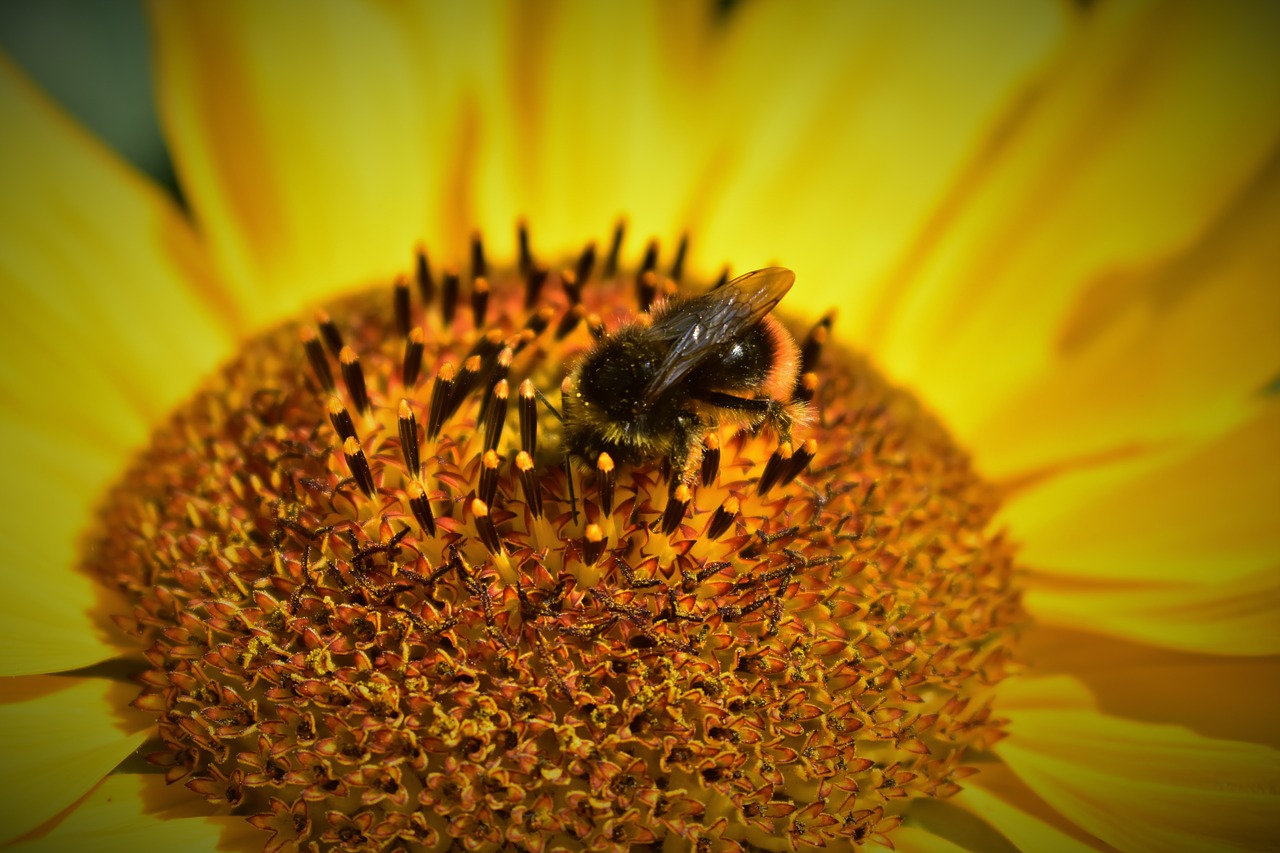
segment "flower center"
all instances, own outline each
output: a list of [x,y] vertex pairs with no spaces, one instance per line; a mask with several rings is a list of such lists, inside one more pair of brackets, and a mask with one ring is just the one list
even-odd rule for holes
[[1010,671],[1010,628],[1020,620],[1010,544],[986,531],[997,501],[941,427],[907,394],[888,385],[862,359],[827,342],[829,321],[799,336],[800,377],[783,404],[806,410],[785,441],[764,415],[714,418],[715,405],[680,397],[670,405],[698,448],[658,441],[655,453],[566,455],[575,364],[620,329],[654,322],[647,309],[675,291],[680,267],[661,277],[652,247],[639,271],[619,271],[615,247],[599,264],[592,247],[562,272],[544,270],[523,250],[518,269],[489,269],[477,239],[470,276],[435,275],[421,255],[415,278],[329,306],[313,324],[291,324],[254,340],[163,427],[108,503],[88,568],[137,602],[122,624],[141,641],[148,666],[136,706],[157,713],[160,748],[151,759],[193,789],[272,833],[266,844],[367,851],[509,844],[515,849],[623,848],[668,840],[702,850],[884,838],[913,797],[949,795],[969,772],[963,753],[1000,737],[984,693]]

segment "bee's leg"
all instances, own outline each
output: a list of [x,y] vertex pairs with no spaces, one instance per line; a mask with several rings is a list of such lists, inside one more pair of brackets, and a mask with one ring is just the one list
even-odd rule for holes
[[669,459],[673,475],[669,484],[673,491],[678,484],[691,485],[697,477],[700,471],[703,449],[703,436],[706,431],[707,426],[703,419],[691,413],[679,416],[676,420],[676,433]]
[[792,438],[791,434],[794,421],[792,405],[775,400],[768,400],[769,405],[764,420],[778,435],[780,442],[791,442]]

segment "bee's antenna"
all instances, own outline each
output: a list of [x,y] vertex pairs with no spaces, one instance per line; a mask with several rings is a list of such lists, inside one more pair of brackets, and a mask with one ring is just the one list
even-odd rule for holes
[[576,500],[575,487],[572,461],[567,453],[563,457],[563,462],[566,475],[567,487],[571,508],[572,518],[575,526],[578,522],[578,515],[576,507]]
[[533,391],[537,398],[562,424],[566,421],[563,416],[559,411],[545,396],[536,386],[533,386]]

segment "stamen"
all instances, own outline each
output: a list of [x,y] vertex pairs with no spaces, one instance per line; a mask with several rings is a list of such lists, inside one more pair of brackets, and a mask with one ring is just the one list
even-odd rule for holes
[[410,297],[409,284],[406,277],[402,276],[396,279],[393,290],[393,304],[396,327],[400,337],[404,338],[408,336],[410,328]]
[[448,270],[444,273],[442,284],[441,317],[443,325],[447,328],[452,326],[455,318],[460,288],[460,278],[456,271]]
[[575,275],[578,282],[586,283],[590,280],[594,269],[596,258],[596,247],[594,241],[587,243],[579,257],[576,267]]
[[534,385],[530,379],[524,379],[519,388],[518,412],[522,452],[531,457],[536,452],[537,442],[537,405]]
[[482,358],[478,355],[474,355],[466,359],[454,385],[453,390],[447,402],[444,414],[445,419],[450,417],[460,409],[466,398],[478,384],[483,367]]
[[816,369],[823,347],[828,340],[834,319],[834,314],[828,313],[810,330],[801,347],[801,374],[809,373]]
[[299,332],[299,336],[316,379],[323,391],[331,393],[335,390],[334,379],[323,348],[314,330],[307,326],[303,326]]
[[328,410],[331,423],[340,440],[344,443],[346,439],[356,437],[357,433],[352,420],[346,407],[338,397],[334,396],[329,399]]
[[637,282],[645,273],[652,272],[656,272],[658,256],[658,241],[651,239],[647,244],[637,275]]
[[399,435],[403,458],[410,478],[418,478],[421,474],[418,428],[415,415],[408,401],[403,399],[399,403],[398,418]]
[[487,505],[492,505],[497,491],[499,476],[499,467],[501,460],[495,450],[489,449],[483,454],[477,490],[478,497]]
[[649,312],[659,291],[659,280],[654,270],[646,270],[637,278],[637,292],[641,311]]
[[598,562],[604,551],[605,541],[603,531],[599,525],[594,523],[587,525],[582,542],[582,561],[589,566],[593,566]]
[[726,265],[722,270],[719,276],[709,290],[712,291],[716,290],[726,285],[730,279],[730,267]]
[[683,519],[692,496],[688,487],[681,482],[672,492],[663,513],[661,529],[662,533],[669,535],[675,531]]
[[496,556],[504,553],[502,545],[497,532],[495,524],[490,514],[488,504],[478,497],[471,502],[471,509],[480,539],[490,553]]
[[801,375],[798,380],[796,389],[793,394],[793,399],[807,403],[812,401],[816,393],[819,381],[816,373],[809,372]]
[[534,260],[531,252],[528,226],[526,221],[520,220],[517,226],[518,250],[518,270],[521,278],[527,278],[530,274],[534,267]]
[[415,275],[424,306],[430,306],[434,300],[435,292],[435,284],[426,252],[424,246],[418,246],[416,255]]
[[603,339],[607,335],[607,330],[601,317],[597,313],[592,313],[587,315],[585,319],[588,331],[594,340],[598,341]]
[[740,511],[740,503],[738,497],[730,496],[724,500],[714,513],[705,531],[705,536],[713,540],[717,539],[727,531]]
[[757,486],[757,495],[763,496],[778,483],[783,474],[787,472],[791,463],[793,451],[791,443],[785,441],[780,444],[767,461]]
[[477,279],[487,277],[488,271],[484,250],[482,236],[478,230],[472,233],[471,242],[471,258],[472,278]]
[[788,484],[804,471],[816,455],[817,441],[809,438],[793,456],[787,469],[779,481],[779,485],[784,486]]
[[366,496],[372,498],[375,493],[375,486],[372,473],[368,462],[360,443],[356,437],[352,436],[345,439],[343,449],[348,466],[357,485]]
[[709,431],[704,438],[703,443],[704,447],[700,472],[700,481],[704,487],[710,487],[715,481],[719,468],[721,456],[720,442],[717,434]]
[[490,286],[486,278],[477,278],[474,282],[471,297],[471,305],[473,316],[473,323],[476,329],[485,327],[490,293]]
[[573,271],[566,269],[561,272],[561,279],[562,287],[568,299],[571,306],[577,306],[581,301],[582,283]]
[[525,310],[532,309],[536,305],[549,274],[549,270],[544,267],[533,267],[525,277]]
[[608,516],[612,514],[617,474],[615,464],[609,454],[601,452],[597,460],[597,481],[599,485],[599,497],[601,509],[604,515]]
[[587,312],[585,307],[580,304],[575,304],[570,307],[563,316],[560,323],[557,328],[555,335],[555,340],[561,340],[568,336],[583,320]]
[[523,496],[534,518],[540,518],[543,513],[543,505],[541,491],[540,480],[536,473],[531,454],[522,450],[516,456],[515,465],[520,475]]
[[672,265],[669,277],[675,282],[680,282],[683,276],[688,247],[688,234],[686,233],[681,235]]
[[494,387],[492,400],[487,408],[487,414],[484,424],[484,449],[489,450],[496,450],[502,435],[508,408],[509,385],[506,378],[498,381]]
[[543,307],[529,317],[526,323],[525,329],[533,332],[535,336],[539,335],[548,328],[555,314],[554,308],[549,307]]
[[613,232],[609,251],[602,272],[602,278],[611,279],[617,275],[621,248],[625,233],[625,221],[619,220],[616,224]]
[[422,367],[425,341],[424,334],[420,327],[414,327],[409,333],[405,348],[402,370],[402,383],[407,388],[412,388],[416,383]]
[[455,370],[451,363],[445,362],[438,370],[430,400],[426,435],[428,440],[434,441],[439,435],[446,417],[446,410],[448,402],[456,385]]
[[368,396],[364,375],[358,356],[350,346],[342,347],[339,358],[341,366],[344,383],[351,398],[358,412],[365,415],[370,409],[370,400]]
[[410,482],[407,489],[410,500],[410,509],[423,532],[434,537],[436,533],[436,526],[431,507],[424,488],[419,481],[414,480]]

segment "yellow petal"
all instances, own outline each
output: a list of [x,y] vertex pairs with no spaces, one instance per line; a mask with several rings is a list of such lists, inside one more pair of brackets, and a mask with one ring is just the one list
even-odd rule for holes
[[207,853],[259,849],[265,837],[238,817],[196,817],[176,816],[172,810],[156,813],[155,803],[172,801],[174,793],[185,795],[182,799],[190,801],[189,792],[179,789],[165,791],[162,777],[122,774],[107,777],[47,833],[9,848],[16,853],[63,853],[70,850],[83,850],[98,853],[151,853],[155,851],[186,851]]
[[1257,655],[1280,654],[1280,570],[1270,568],[1247,576],[1229,578],[1223,581],[1165,587],[1150,585],[1118,589],[1078,584],[1066,587],[1048,580],[1041,585],[1032,579],[1027,582],[1024,603],[1033,617],[1042,624],[1066,626],[1184,651],[1230,655]]
[[79,679],[46,677],[3,680],[4,705],[0,705],[0,754],[6,756],[0,774],[0,843],[13,839],[42,824],[81,797],[145,740],[146,716],[127,710],[127,703],[137,694],[135,687],[100,679]]
[[73,572],[77,542],[105,488],[156,424],[230,348],[228,315],[212,299],[201,251],[189,226],[165,197],[56,110],[8,61],[0,57],[0,106],[7,119],[0,145],[5,191],[0,196],[0,280],[10,317],[20,318],[0,341],[0,436],[4,443],[10,478],[0,508],[0,559],[10,593],[0,601],[0,672],[26,673],[79,666],[103,659],[112,649],[97,643],[83,613],[93,593]]
[[1001,402],[1040,379],[1059,356],[1060,337],[1077,302],[1105,277],[1147,269],[1192,247],[1267,166],[1280,136],[1280,88],[1258,82],[1280,78],[1280,53],[1275,50],[1280,18],[1268,4],[1109,3],[1098,5],[1048,81],[975,178],[973,192],[928,251],[918,272],[905,279],[900,298],[872,347],[892,376],[916,386],[962,440],[979,440],[979,427]]
[[909,825],[896,827],[889,835],[892,847],[879,843],[873,843],[869,845],[872,850],[893,850],[899,853],[963,853],[968,849],[926,829]]
[[962,191],[966,174],[1011,110],[1021,102],[1069,27],[1064,3],[1013,2],[880,4],[841,2],[806,4],[803,15],[790,3],[744,4],[735,16],[717,89],[706,104],[722,139],[706,195],[708,210],[693,235],[713,263],[733,262],[740,270],[779,261],[797,270],[796,294],[790,301],[791,310],[825,310],[838,296],[842,309],[838,333],[861,346],[880,319],[877,298],[919,254],[953,194]]
[[1068,822],[1028,789],[1002,765],[984,765],[979,774],[967,780],[963,790],[944,802],[964,809],[981,818],[997,831],[1017,849],[1026,851],[1049,850],[1062,853],[1103,849],[1101,843]]
[[1126,851],[1235,850],[1265,850],[1280,833],[1280,751],[1252,744],[1203,737],[1180,727],[1145,723],[1108,716],[1093,708],[1074,681],[1060,679],[1013,679],[1001,685],[998,708],[1009,720],[1009,736],[995,747],[996,752],[1027,785],[1064,816],[1107,843]]
[[1052,477],[1010,497],[999,518],[1023,544],[1022,562],[1042,572],[1122,583],[1145,582],[1162,585],[1207,584],[1238,578],[1280,565],[1280,525],[1276,525],[1280,489],[1280,400],[1269,398],[1245,424],[1208,442],[1197,442]]
[[625,214],[631,239],[624,251],[637,256],[649,237],[658,238],[668,259],[699,197],[715,137],[706,110],[712,8],[698,3],[602,3],[554,2],[506,7],[499,79],[488,81],[488,97],[479,103],[480,156],[486,160],[479,190],[482,223],[506,234],[515,216],[528,216],[535,241],[558,252],[577,250],[590,237],[604,249],[614,222]]
[[418,76],[413,50],[395,12],[379,5],[327,2],[308,3],[305,12],[289,4],[265,4],[246,1],[211,4],[151,4],[157,50],[158,107],[183,188],[248,323],[259,325],[332,293],[386,279],[407,266],[416,241],[435,238],[442,226],[439,200],[449,179],[443,152],[452,149],[459,127],[454,115],[436,110],[440,94]]

